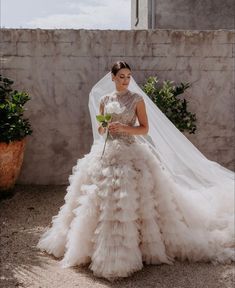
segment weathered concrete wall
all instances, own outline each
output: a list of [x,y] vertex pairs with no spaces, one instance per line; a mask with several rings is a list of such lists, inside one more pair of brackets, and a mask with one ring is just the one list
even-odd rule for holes
[[[139,22],[137,26],[134,25],[132,21],[132,29],[146,29],[150,28],[165,29],[185,29],[190,30],[194,29],[201,30],[224,29],[235,29],[235,0],[206,0],[202,1],[194,0],[153,0],[139,0]],[[150,18],[153,16],[147,11],[152,9],[153,4],[155,13],[154,26],[153,28],[150,24],[151,22],[146,21],[146,17]],[[135,18],[136,0],[132,0],[132,19]],[[145,9],[141,9],[144,2]]]
[[89,152],[92,138],[88,107],[88,94],[93,85],[103,76],[107,73],[114,62],[121,59],[126,60],[133,69],[133,75],[139,84],[143,83],[147,76],[158,75],[160,80],[170,79],[179,82],[191,82],[192,86],[185,95],[189,103],[189,109],[196,114],[198,119],[196,135],[186,135],[202,153],[230,169],[234,169],[234,41],[235,35],[234,31],[188,31],[156,30],[151,31],[141,30],[134,31],[70,30],[52,30],[2,29],[0,35],[3,60],[1,69],[5,76],[13,78],[17,89],[28,91],[32,98],[27,104],[27,111],[26,116],[30,118],[34,131],[33,135],[29,137],[19,183],[54,184],[66,183],[72,167],[78,158]]

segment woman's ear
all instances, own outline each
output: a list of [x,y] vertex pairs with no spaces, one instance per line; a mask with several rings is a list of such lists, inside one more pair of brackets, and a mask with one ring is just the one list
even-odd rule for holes
[[115,74],[111,73],[112,81],[114,81],[114,75]]

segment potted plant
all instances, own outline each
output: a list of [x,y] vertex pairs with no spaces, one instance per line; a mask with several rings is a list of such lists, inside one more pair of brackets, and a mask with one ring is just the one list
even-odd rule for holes
[[21,92],[12,89],[12,84],[15,82],[10,79],[0,75],[0,197],[8,193],[14,186],[22,165],[26,141],[26,136],[31,134],[32,132],[30,124],[28,120],[23,118],[23,114],[26,109],[23,107],[30,98],[26,92]]

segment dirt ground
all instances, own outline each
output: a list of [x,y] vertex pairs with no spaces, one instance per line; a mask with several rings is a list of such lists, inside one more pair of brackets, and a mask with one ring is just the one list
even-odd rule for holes
[[64,198],[66,191],[66,186],[32,186],[16,185],[13,196],[10,198],[1,200],[0,205],[1,234],[0,243],[1,256],[0,281],[0,288],[20,287],[41,288],[97,288],[105,287],[122,288],[187,288],[232,288],[235,284],[234,274],[235,272],[234,265],[213,265],[209,263],[199,263],[175,262],[175,265],[146,265],[142,270],[135,273],[130,277],[121,279],[112,283],[104,279],[95,277],[88,268],[88,266],[68,268],[64,269],[59,267],[57,259],[42,252],[37,250],[36,245],[41,234],[51,221],[51,217],[57,214],[60,207],[64,202]]

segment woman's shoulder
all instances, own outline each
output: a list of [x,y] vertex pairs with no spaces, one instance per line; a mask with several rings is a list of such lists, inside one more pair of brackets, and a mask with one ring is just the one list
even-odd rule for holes
[[144,98],[141,94],[136,92],[130,91],[131,94],[135,102],[141,101],[145,99]]

